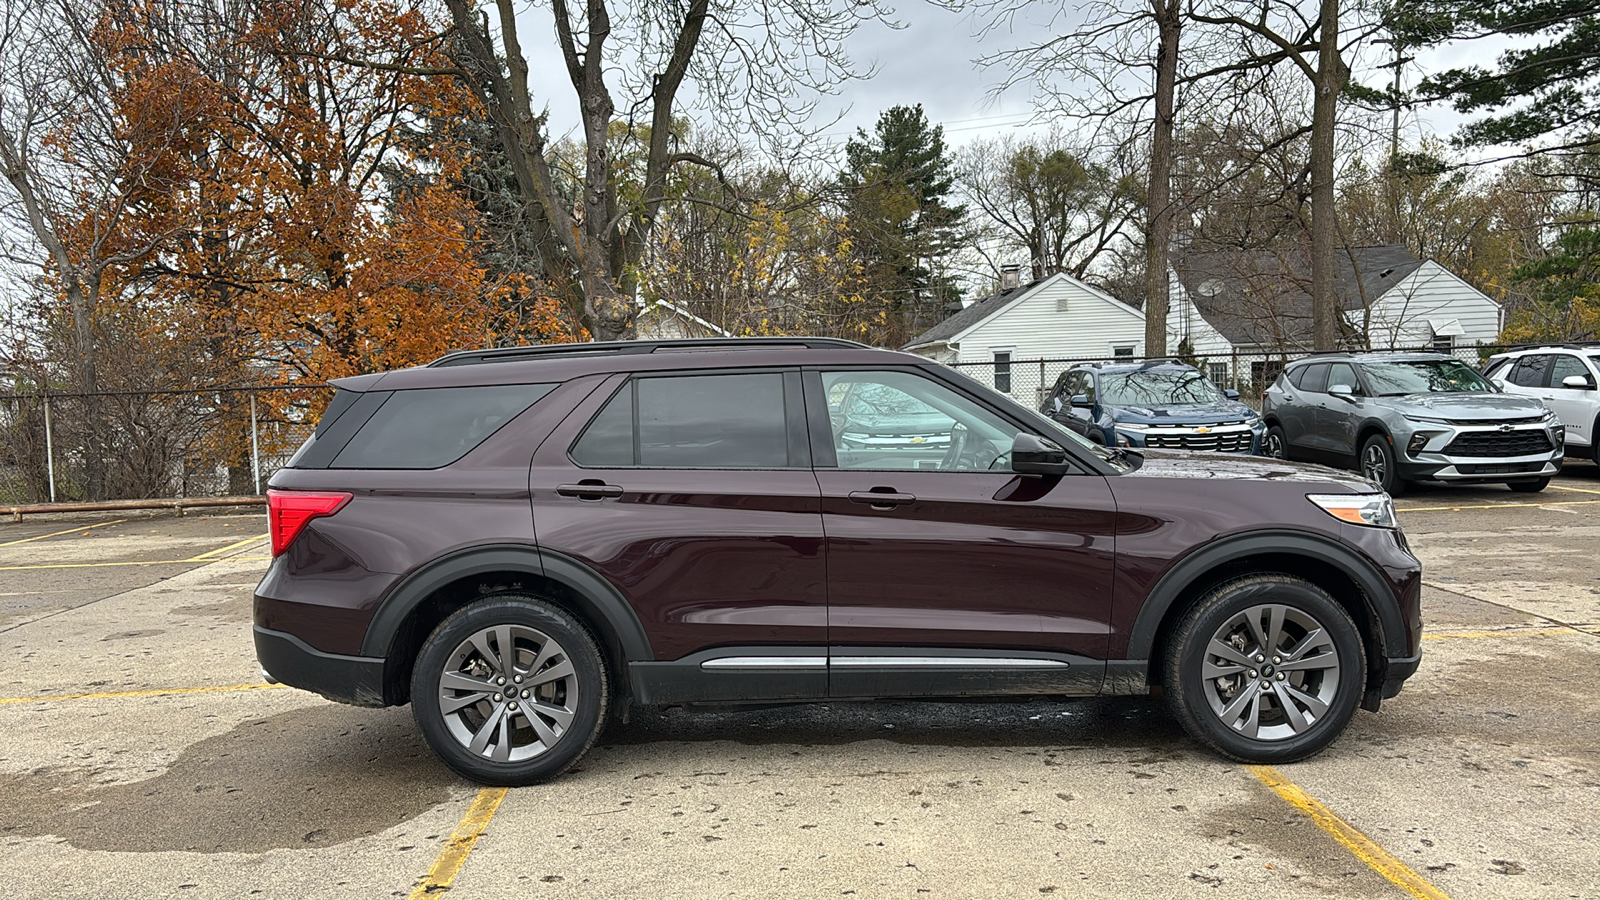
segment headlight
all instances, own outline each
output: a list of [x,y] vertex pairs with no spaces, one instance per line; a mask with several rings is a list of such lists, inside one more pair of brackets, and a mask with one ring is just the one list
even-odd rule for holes
[[1546,409],[1541,419],[1542,422],[1548,423],[1556,419],[1556,413],[1552,410]]
[[1397,520],[1391,498],[1385,493],[1369,494],[1308,494],[1306,498],[1334,517],[1353,524],[1383,528],[1397,528]]
[[1453,424],[1451,420],[1443,418],[1417,416],[1413,415],[1403,415],[1403,418],[1410,421],[1434,424],[1448,425]]
[[1116,423],[1114,427],[1118,430],[1139,434],[1144,434],[1150,429],[1150,425],[1134,423]]

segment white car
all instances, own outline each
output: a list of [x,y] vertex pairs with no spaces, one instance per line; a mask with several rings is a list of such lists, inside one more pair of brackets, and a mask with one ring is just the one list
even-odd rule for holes
[[1600,463],[1600,442],[1596,438],[1600,407],[1600,344],[1552,344],[1539,346],[1527,346],[1492,356],[1484,373],[1491,382],[1508,393],[1538,398],[1555,413],[1565,428],[1567,455],[1593,458]]

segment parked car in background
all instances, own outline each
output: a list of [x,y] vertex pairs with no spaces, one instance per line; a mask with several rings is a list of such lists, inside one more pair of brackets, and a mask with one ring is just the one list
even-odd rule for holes
[[1566,455],[1587,457],[1600,463],[1600,442],[1597,438],[1597,427],[1600,423],[1600,380],[1600,344],[1582,343],[1522,347],[1492,356],[1485,369],[1485,377],[1503,392],[1537,399],[1556,414],[1565,429]]
[[1475,370],[1453,357],[1430,353],[1324,353],[1293,362],[1265,392],[1262,411],[1268,428],[1267,455],[1353,468],[1392,495],[1401,493],[1409,481],[1436,480],[1460,483],[1504,482],[1514,491],[1540,492],[1559,469],[1563,457],[1564,430],[1556,415],[1534,398],[1503,393]]
[[1258,413],[1238,400],[1238,391],[1220,389],[1194,367],[1172,360],[1153,360],[1140,363],[1085,364],[1062,373],[1040,411],[1093,442],[1110,446],[1258,453],[1266,429]]
[[[254,594],[254,646],[267,678],[360,706],[411,705],[421,735],[455,772],[488,784],[524,784],[556,776],[583,757],[609,719],[635,704],[653,707],[914,698],[1029,698],[1162,693],[1179,723],[1197,740],[1230,759],[1272,763],[1306,758],[1337,738],[1358,707],[1375,711],[1419,668],[1421,565],[1408,550],[1389,498],[1355,477],[1279,461],[1101,447],[953,370],[919,357],[824,338],[596,343],[457,352],[424,367],[342,378],[314,434],[270,483],[268,510],[273,560]],[[859,396],[907,422],[933,409],[950,422],[947,441],[860,446],[844,404]]]

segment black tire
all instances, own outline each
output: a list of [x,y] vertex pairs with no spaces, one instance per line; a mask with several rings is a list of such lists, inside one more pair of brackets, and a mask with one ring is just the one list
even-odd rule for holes
[[[1363,443],[1357,459],[1357,469],[1365,478],[1375,483],[1391,496],[1400,496],[1406,488],[1406,482],[1399,474],[1394,450],[1387,436],[1380,434],[1374,434]],[[1381,457],[1381,461],[1375,457]]]
[[[487,785],[518,786],[542,782],[565,772],[586,753],[600,734],[609,708],[609,681],[601,653],[589,631],[567,611],[532,596],[500,594],[478,600],[453,613],[431,633],[417,657],[411,684],[413,715],[428,744],[447,766],[465,778]],[[509,670],[499,658],[508,641],[514,652]],[[455,684],[444,683],[449,674]]]
[[1262,455],[1266,457],[1287,460],[1287,446],[1285,433],[1279,424],[1268,425],[1267,434],[1262,447]]
[[1524,481],[1508,482],[1507,487],[1514,492],[1523,493],[1537,493],[1543,491],[1548,485],[1551,479],[1549,477],[1545,477],[1530,481]]
[[[1211,590],[1190,608],[1169,638],[1163,665],[1163,688],[1173,714],[1190,735],[1219,754],[1235,761],[1270,764],[1296,761],[1319,753],[1343,732],[1359,703],[1367,669],[1362,639],[1349,614],[1323,590],[1303,580],[1283,575],[1258,575],[1227,582]],[[1283,610],[1276,629],[1276,656],[1261,644],[1260,635],[1273,632],[1274,610]],[[1251,614],[1257,617],[1256,629],[1247,624]],[[1295,665],[1293,670],[1277,671],[1281,665]],[[1258,668],[1239,665],[1237,657]]]

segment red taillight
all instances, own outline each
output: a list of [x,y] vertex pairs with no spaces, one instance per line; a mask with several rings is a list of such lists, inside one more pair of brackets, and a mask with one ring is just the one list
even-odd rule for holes
[[273,557],[280,555],[289,547],[308,522],[317,517],[333,515],[353,498],[350,492],[329,492],[285,491],[268,489],[267,493],[269,525]]

